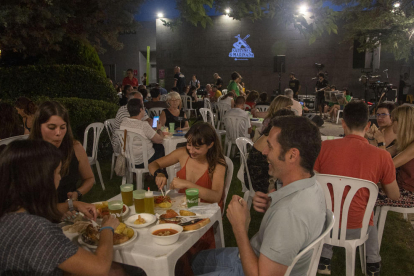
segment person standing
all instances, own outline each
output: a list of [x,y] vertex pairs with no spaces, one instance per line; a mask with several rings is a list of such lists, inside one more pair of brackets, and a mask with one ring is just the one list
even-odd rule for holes
[[216,81],[215,85],[216,85],[218,90],[221,90],[224,82],[223,81],[221,77],[220,77],[218,73],[214,73],[213,76]]
[[147,85],[147,75],[145,72],[141,78],[141,82],[143,85]]
[[328,82],[325,78],[325,76],[323,73],[319,73],[318,76],[318,81],[316,82],[315,89],[316,96],[315,101],[315,109],[316,113],[319,109],[320,115],[322,118],[322,113],[324,108],[325,102],[324,91],[323,87],[324,88],[328,86]]
[[190,87],[194,86],[194,88],[195,86],[197,90],[200,89],[200,81],[198,80],[196,75],[194,75],[196,74],[192,75],[192,78],[189,84]]
[[289,76],[290,79],[289,84],[289,88],[294,92],[293,97],[294,99],[298,99],[298,95],[301,89],[301,85],[299,80],[295,78],[295,75],[292,71]]
[[236,94],[236,96],[240,96],[240,92],[238,84],[239,84],[242,78],[240,74],[236,71],[231,74],[231,76],[232,80],[230,82],[227,88],[228,90],[228,92],[232,92]]
[[128,69],[127,72],[127,76],[123,79],[122,84],[122,90],[124,90],[124,87],[127,85],[131,85],[132,87],[136,87],[138,86],[138,82],[137,78],[134,77],[133,73],[133,69]]
[[183,90],[184,90],[185,84],[185,77],[180,71],[180,67],[176,66],[174,69],[174,74],[175,72],[174,79],[174,87],[176,87],[180,95],[184,95],[185,94]]

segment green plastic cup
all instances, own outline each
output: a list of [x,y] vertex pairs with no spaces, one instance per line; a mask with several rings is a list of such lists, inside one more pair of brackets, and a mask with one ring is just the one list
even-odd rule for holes
[[122,198],[122,201],[128,206],[132,206],[133,204],[133,184],[125,184],[120,186]]
[[169,123],[169,131],[170,133],[174,133],[175,129],[175,123]]
[[186,191],[187,207],[190,208],[194,206],[198,206],[199,190],[194,188],[189,188],[191,189],[187,189]]
[[328,135],[327,140],[334,140],[336,138],[333,136],[329,136]]

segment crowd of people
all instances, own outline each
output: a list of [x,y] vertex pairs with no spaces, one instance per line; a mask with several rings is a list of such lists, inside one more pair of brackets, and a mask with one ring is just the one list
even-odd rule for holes
[[[298,253],[320,236],[324,229],[326,208],[324,192],[314,176],[318,173],[346,176],[368,180],[381,185],[376,206],[414,207],[414,107],[406,105],[396,107],[393,103],[381,103],[375,113],[379,128],[371,126],[368,107],[363,101],[352,101],[347,91],[344,106],[332,103],[329,110],[324,110],[323,96],[317,96],[316,108],[322,113],[331,112],[333,119],[339,110],[343,110],[342,126],[346,137],[322,142],[318,127],[302,114],[305,108],[295,99],[300,88],[300,83],[292,72],[290,83],[284,94],[269,100],[267,93],[246,90],[239,73],[234,71],[224,96],[221,91],[226,87],[217,72],[213,75],[215,82],[206,86],[206,95],[211,102],[228,105],[226,115],[246,118],[247,125],[239,125],[241,136],[252,138],[254,132],[249,117],[263,118],[263,127],[256,130],[258,134],[248,154],[244,183],[249,190],[249,181],[256,192],[252,200],[255,211],[265,213],[258,233],[249,240],[249,212],[247,202],[235,194],[227,207],[227,216],[237,243],[237,248],[216,249],[212,227],[181,259],[176,266],[187,275],[251,275],[283,275]],[[102,275],[111,272],[121,275],[125,272],[122,266],[112,262],[112,233],[119,221],[111,216],[104,218],[100,244],[94,254],[77,246],[64,236],[56,223],[76,212],[83,212],[88,218],[96,219],[95,205],[82,202],[82,197],[90,191],[95,180],[84,147],[73,137],[68,110],[56,101],[46,101],[37,106],[27,98],[18,98],[14,106],[0,102],[1,120],[7,121],[0,133],[0,139],[28,133],[28,140],[15,140],[0,152],[0,233],[9,238],[0,240],[0,255],[9,257],[0,259],[0,272],[20,273],[24,275],[47,274],[60,276],[63,272],[86,275]],[[198,101],[197,92],[202,85],[194,74],[188,86],[179,67],[175,67],[175,86],[166,95],[158,85],[149,91],[133,77],[133,70],[128,70],[122,85],[122,95],[113,128],[140,135],[133,142],[134,163],[137,168],[143,168],[143,149],[140,139],[146,139],[149,169],[158,188],[162,189],[168,183],[167,167],[179,163],[181,167],[169,185],[183,194],[187,188],[198,188],[201,202],[217,203],[221,209],[225,209],[224,184],[227,166],[220,138],[210,123],[196,122],[190,126],[180,97],[186,93],[198,108],[204,107],[204,101]],[[346,236],[350,239],[360,236],[362,220],[369,194],[368,190],[359,190],[351,202]],[[367,275],[379,275],[381,268],[377,230],[371,217],[366,247],[367,257]],[[162,145],[165,127],[174,127],[175,131],[186,130],[187,143],[166,155]],[[332,246],[324,245],[318,268],[319,273],[331,275]],[[306,253],[293,268],[292,275],[306,275],[311,255]],[[151,108],[163,108],[157,121],[148,113]],[[320,93],[327,83],[321,74],[315,92]],[[116,151],[120,150],[120,139],[114,134],[112,142]],[[33,244],[26,250],[19,250],[20,243]],[[267,106],[267,110],[259,110],[258,106]],[[281,188],[274,185],[277,180]]]

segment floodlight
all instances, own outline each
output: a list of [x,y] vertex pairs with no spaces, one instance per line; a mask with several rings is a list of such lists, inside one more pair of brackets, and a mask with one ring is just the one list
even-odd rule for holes
[[392,5],[396,8],[399,8],[400,6],[400,2],[396,2]]
[[306,13],[308,10],[308,6],[306,4],[302,4],[299,8],[299,12],[302,13]]
[[159,12],[157,15],[158,18],[160,18],[164,17],[163,13]]
[[228,7],[226,10],[225,8],[225,13],[228,14],[230,13],[230,9]]

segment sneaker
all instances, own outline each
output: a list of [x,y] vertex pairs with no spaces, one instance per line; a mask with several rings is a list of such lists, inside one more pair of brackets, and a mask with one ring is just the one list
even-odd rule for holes
[[381,264],[382,263],[379,262],[375,263],[367,263],[366,266],[366,275],[369,276],[380,276]]
[[318,271],[317,272],[322,275],[331,275],[331,260],[327,258],[321,257],[319,263],[318,267]]

